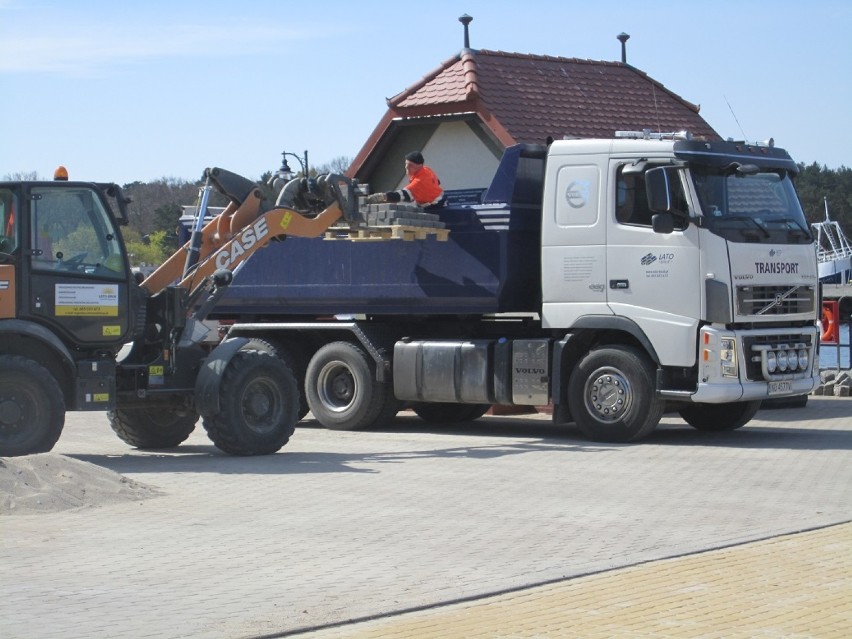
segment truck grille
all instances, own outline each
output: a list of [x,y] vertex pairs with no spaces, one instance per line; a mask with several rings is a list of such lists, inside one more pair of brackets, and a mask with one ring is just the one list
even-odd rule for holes
[[741,316],[766,316],[813,313],[815,308],[815,287],[811,286],[738,286],[737,291],[737,313]]

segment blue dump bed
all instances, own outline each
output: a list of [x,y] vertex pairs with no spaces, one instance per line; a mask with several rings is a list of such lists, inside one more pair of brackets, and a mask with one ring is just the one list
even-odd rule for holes
[[245,263],[210,318],[271,318],[351,314],[396,315],[481,314],[501,312],[532,312],[540,309],[540,251],[541,199],[546,147],[519,144],[506,150],[489,190],[448,193],[448,206],[438,212],[449,232],[447,241],[438,241],[433,234],[422,240],[359,241],[293,238],[271,243]]

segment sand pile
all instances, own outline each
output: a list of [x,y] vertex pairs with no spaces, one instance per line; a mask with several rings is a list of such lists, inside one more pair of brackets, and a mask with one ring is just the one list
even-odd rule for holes
[[162,494],[157,490],[99,466],[54,453],[43,453],[34,455],[0,458],[0,515],[51,513],[69,509],[100,506],[108,504],[146,499]]

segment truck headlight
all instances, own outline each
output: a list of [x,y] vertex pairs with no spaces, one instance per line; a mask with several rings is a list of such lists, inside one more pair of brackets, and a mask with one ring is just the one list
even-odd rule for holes
[[777,357],[778,369],[782,372],[787,370],[788,366],[787,357],[787,351],[781,350],[777,352]]
[[798,352],[798,358],[799,368],[802,370],[807,370],[809,362],[808,351],[805,349],[800,349]]
[[793,349],[787,351],[787,358],[788,366],[790,370],[795,370],[799,367],[798,355],[797,351]]
[[769,373],[775,373],[778,367],[776,355],[773,351],[766,352],[766,357],[767,369]]
[[738,368],[736,350],[736,342],[734,338],[722,338],[720,341],[720,347],[721,371],[723,376],[728,377],[738,377]]

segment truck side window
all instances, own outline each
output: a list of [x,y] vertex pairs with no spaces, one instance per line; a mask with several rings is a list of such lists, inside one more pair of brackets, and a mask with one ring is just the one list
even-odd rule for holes
[[[648,205],[644,171],[638,172],[624,172],[624,168],[631,165],[623,165],[618,168],[616,176],[616,219],[618,223],[628,225],[651,227],[653,214]],[[673,195],[674,203],[676,209],[684,212],[688,211],[688,207],[682,184],[678,181],[674,184],[675,191]],[[675,230],[682,230],[686,228],[687,220],[679,216],[675,216]],[[655,167],[652,165],[647,165],[645,170]]]

